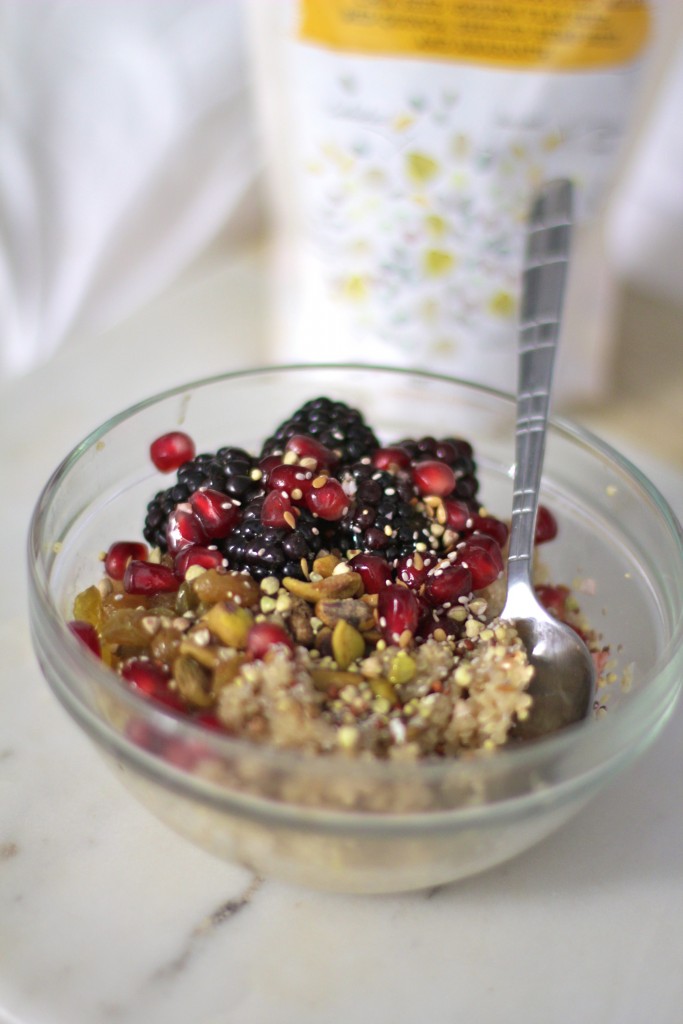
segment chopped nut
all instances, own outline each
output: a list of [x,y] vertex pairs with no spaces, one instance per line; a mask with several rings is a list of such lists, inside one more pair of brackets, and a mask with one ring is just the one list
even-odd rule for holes
[[315,608],[316,615],[326,626],[335,627],[340,620],[346,622],[361,631],[367,631],[375,626],[375,618],[373,610],[367,603],[357,598],[345,598],[338,600],[321,600],[316,603]]
[[332,648],[333,656],[340,669],[347,669],[355,661],[363,656],[365,652],[365,642],[360,632],[341,617],[334,627],[332,634]]
[[216,603],[203,615],[203,620],[210,631],[223,643],[238,650],[242,650],[246,647],[247,635],[254,621],[254,617],[250,611],[240,606],[223,603]]

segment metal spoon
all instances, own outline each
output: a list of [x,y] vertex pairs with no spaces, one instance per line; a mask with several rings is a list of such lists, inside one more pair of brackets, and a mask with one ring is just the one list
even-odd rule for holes
[[569,249],[573,196],[572,184],[564,179],[545,184],[533,204],[529,218],[523,279],[520,333],[514,487],[508,562],[507,600],[500,618],[514,621],[535,671],[528,691],[534,700],[528,718],[515,724],[514,737],[527,740],[546,735],[584,718],[591,707],[595,683],[594,665],[588,649],[576,632],[551,616],[537,600],[531,579],[534,535],[545,446],[552,375],[558,339]]

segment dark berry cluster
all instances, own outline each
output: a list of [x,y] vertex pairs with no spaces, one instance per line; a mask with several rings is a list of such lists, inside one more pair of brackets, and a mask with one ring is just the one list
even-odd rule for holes
[[338,455],[341,465],[348,465],[372,453],[380,444],[371,428],[367,426],[361,413],[342,402],[320,397],[306,403],[287,420],[281,424],[272,436],[265,441],[261,453],[261,458],[284,452],[287,441],[295,435],[305,435],[313,438]]
[[148,506],[143,532],[146,539],[180,560],[180,566],[212,564],[217,556],[225,559],[229,568],[248,571],[254,578],[305,576],[321,551],[329,551],[349,559],[359,551],[379,556],[395,571],[397,563],[416,552],[440,552],[445,528],[458,532],[476,511],[477,476],[470,443],[456,438],[405,440],[384,448],[358,411],[341,402],[322,397],[307,402],[276,430],[256,457],[235,446],[191,457],[191,440],[183,434],[163,437],[162,459],[176,459],[177,472],[175,484],[156,494]]

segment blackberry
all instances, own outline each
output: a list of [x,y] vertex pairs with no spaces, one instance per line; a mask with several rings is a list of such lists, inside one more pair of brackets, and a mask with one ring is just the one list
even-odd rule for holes
[[408,452],[413,462],[425,459],[433,458],[447,463],[454,471],[456,478],[456,486],[451,496],[464,501],[470,501],[476,496],[479,487],[472,447],[468,441],[451,437],[438,440],[429,435],[418,440],[406,439],[399,442],[399,446]]
[[340,466],[349,465],[372,453],[379,445],[378,439],[359,411],[340,401],[333,401],[324,396],[305,403],[288,419],[282,423],[271,437],[265,441],[260,458],[282,453],[288,440],[295,434],[303,434],[313,437],[325,446],[340,455]]
[[178,469],[175,483],[165,490],[158,492],[148,505],[143,530],[144,537],[151,544],[166,550],[166,526],[169,514],[178,503],[187,501],[190,495],[202,486],[218,490],[243,503],[248,502],[263,490],[260,481],[252,478],[251,473],[257,466],[257,461],[243,449],[234,447],[223,447],[214,454],[203,453],[186,462]]
[[241,521],[228,537],[215,543],[227,558],[231,569],[247,570],[254,579],[259,580],[267,576],[305,578],[301,563],[304,558],[310,567],[323,546],[322,521],[313,517],[306,509],[301,510],[295,530],[266,526],[261,522],[261,512],[264,496],[260,495],[252,500],[246,507]]
[[327,539],[344,554],[351,549],[380,554],[389,562],[414,552],[418,545],[425,545],[427,549],[433,548],[435,543],[431,531],[431,521],[418,505],[415,490],[409,480],[383,470],[377,470],[365,462],[360,462],[349,468],[342,476],[342,484],[347,493],[352,493],[353,502],[349,511],[338,523],[335,537]]

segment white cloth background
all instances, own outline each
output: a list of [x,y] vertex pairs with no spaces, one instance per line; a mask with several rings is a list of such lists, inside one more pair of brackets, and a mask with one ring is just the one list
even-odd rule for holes
[[235,0],[0,0],[0,377],[21,373],[50,355],[73,331],[97,331],[115,322],[169,283],[237,213],[258,168],[257,143],[248,101],[242,3]]
[[[219,231],[225,231],[239,215],[260,168],[258,133],[249,103],[243,0],[0,0],[0,379],[24,372],[51,355],[73,332],[99,331],[117,322],[171,282]],[[612,222],[613,258],[618,272],[677,301],[683,301],[683,46],[679,48],[661,100],[615,208]]]

